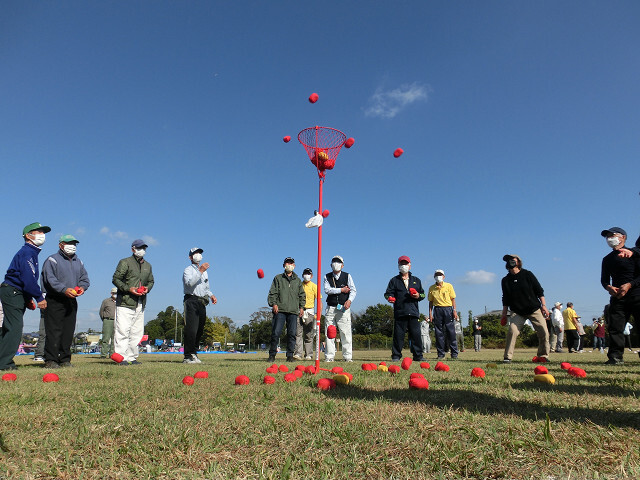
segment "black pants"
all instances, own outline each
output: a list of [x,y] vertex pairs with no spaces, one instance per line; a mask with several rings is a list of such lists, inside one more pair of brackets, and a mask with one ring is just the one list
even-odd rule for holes
[[433,309],[433,322],[436,339],[436,346],[438,357],[445,357],[445,338],[448,339],[448,343],[451,353],[451,358],[457,358],[458,354],[458,348],[452,307],[441,307],[435,306]]
[[46,299],[47,303],[47,307],[44,311],[44,320],[46,336],[44,352],[45,361],[49,361],[59,363],[67,363],[71,361],[71,346],[75,330],[77,310],[77,302],[75,298],[69,298],[62,296],[47,295]]
[[413,359],[420,362],[423,358],[423,350],[421,328],[417,317],[409,316],[402,316],[395,319],[394,324],[392,348],[392,360],[399,360],[402,356],[402,352],[404,345],[405,332],[409,331],[409,340],[412,347]]
[[626,296],[620,299],[612,297],[610,301],[608,333],[609,333],[609,343],[608,358],[618,361],[623,359],[625,344],[624,328],[632,314],[635,320],[640,318],[640,295],[635,295],[631,297]]
[[184,340],[184,354],[185,358],[189,357],[196,354],[204,331],[204,327],[206,319],[206,307],[201,299],[194,296],[190,296],[184,298],[184,313],[185,317]]
[[576,351],[578,351],[580,339],[576,329],[571,330],[565,329],[565,334],[569,353]]

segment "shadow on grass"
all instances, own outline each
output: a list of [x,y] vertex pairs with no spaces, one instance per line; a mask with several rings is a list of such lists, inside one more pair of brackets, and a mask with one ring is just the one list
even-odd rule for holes
[[[554,406],[545,406],[524,400],[512,400],[474,391],[465,392],[458,390],[419,390],[399,389],[378,390],[374,391],[352,385],[347,388],[338,388],[334,390],[324,392],[327,396],[343,399],[356,399],[378,401],[383,398],[391,402],[418,402],[438,408],[449,409],[463,409],[467,411],[484,415],[514,415],[530,421],[544,420],[547,413],[552,421],[571,421],[583,423],[588,422],[607,428],[611,426],[620,428],[629,427],[640,431],[640,415],[636,412],[609,410],[598,407],[592,408],[572,405],[565,408]],[[563,387],[562,391],[572,393],[577,396],[588,391],[593,394],[592,388],[579,385],[568,385]],[[512,386],[525,390],[538,391],[557,390],[556,386],[549,388],[532,387],[530,383],[523,382]],[[616,388],[608,386],[607,395],[611,395],[609,388]]]

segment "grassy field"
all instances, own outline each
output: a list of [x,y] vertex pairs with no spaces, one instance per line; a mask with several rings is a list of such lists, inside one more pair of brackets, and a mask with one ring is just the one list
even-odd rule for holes
[[[285,383],[280,372],[274,385],[263,385],[267,354],[202,355],[203,366],[182,365],[179,355],[141,355],[142,366],[119,367],[91,356],[74,356],[75,368],[59,370],[60,383],[42,383],[44,370],[28,357],[18,357],[17,382],[0,382],[1,425],[0,430],[0,479],[172,479],[249,478],[334,479],[509,478],[556,479],[638,478],[640,474],[640,361],[637,354],[627,354],[624,367],[604,367],[605,354],[554,354],[548,368],[557,380],[555,386],[533,383],[533,350],[517,350],[513,364],[487,368],[487,362],[501,361],[502,351],[484,350],[478,353],[468,350],[456,361],[447,361],[450,372],[434,372],[435,354],[427,355],[432,368],[424,371],[416,364],[399,374],[361,371],[362,362],[390,361],[388,351],[358,351],[354,363],[335,362],[321,367],[341,366],[354,375],[352,384],[324,392],[314,388],[319,377],[306,375],[295,383]],[[430,390],[408,390],[409,373],[421,371],[430,383]],[[587,370],[586,379],[574,379],[559,367],[562,360]],[[205,369],[211,376],[187,387],[180,382],[184,375]],[[243,373],[252,379],[249,386],[234,386],[234,378]],[[484,380],[470,377],[471,368],[479,366],[487,370]],[[277,364],[284,364],[284,355],[278,355]]]

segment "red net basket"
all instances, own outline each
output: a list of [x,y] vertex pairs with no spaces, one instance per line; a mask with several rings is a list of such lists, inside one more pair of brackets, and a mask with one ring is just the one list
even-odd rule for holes
[[308,155],[310,160],[316,167],[320,176],[324,176],[324,171],[333,169],[339,152],[346,140],[346,135],[342,132],[336,129],[328,127],[315,126],[302,130],[298,135],[298,140],[304,147]]

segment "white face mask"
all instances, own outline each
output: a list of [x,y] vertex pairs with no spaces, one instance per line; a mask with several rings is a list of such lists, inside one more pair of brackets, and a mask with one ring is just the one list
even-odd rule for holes
[[620,238],[616,236],[611,236],[613,237],[608,237],[607,236],[606,241],[609,247],[613,248],[617,247],[620,243]]
[[44,244],[45,242],[45,234],[41,233],[37,233],[39,234],[33,234],[33,238],[31,239],[32,243],[36,246],[40,246]]
[[196,253],[192,255],[192,258],[195,263],[200,263],[202,259],[202,254],[198,253]]
[[66,244],[68,245],[64,245],[63,250],[67,255],[71,255],[75,254],[77,249],[76,245],[72,244]]
[[398,268],[400,273],[404,274],[409,272],[410,268],[411,267],[407,264],[408,265],[399,265]]
[[286,264],[285,267],[285,272],[290,273],[294,271],[295,267],[295,265],[291,264]]
[[342,264],[338,262],[331,263],[332,269],[334,272],[339,272],[341,271],[343,266]]
[[135,249],[134,254],[137,258],[141,258],[145,256],[146,250],[144,249]]
[[444,279],[444,277],[439,275],[440,276],[436,276],[434,277],[436,282],[437,283],[442,283]]
[[311,280],[311,275],[307,274],[303,275],[303,278],[305,282],[307,282]]

